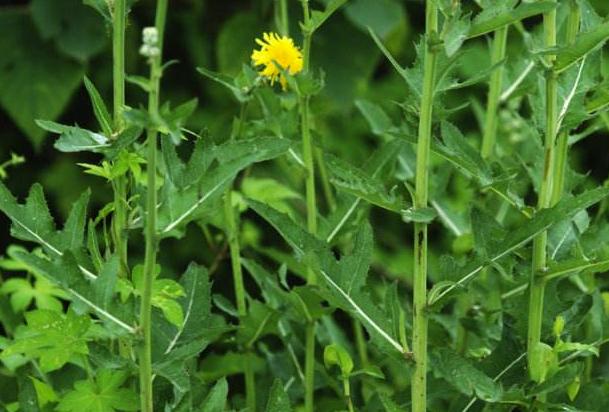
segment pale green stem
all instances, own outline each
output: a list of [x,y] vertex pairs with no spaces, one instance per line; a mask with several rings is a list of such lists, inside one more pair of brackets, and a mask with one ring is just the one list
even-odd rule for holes
[[343,390],[349,412],[355,412],[351,395],[350,383],[349,378],[348,376],[342,378],[343,382]]
[[[308,231],[315,235],[317,232],[317,212],[315,178],[315,165],[313,148],[310,129],[309,104],[309,96],[301,96],[300,101],[300,106],[303,159],[306,171],[306,179],[305,183],[307,212],[307,223]],[[305,360],[305,412],[314,412],[314,390],[315,384],[314,380],[315,358],[315,337],[316,323],[313,321],[306,326]],[[303,38],[303,72],[308,75],[310,64],[310,56],[311,38],[312,34],[308,28],[310,24],[309,0],[301,0],[303,11],[304,21]],[[317,284],[316,274],[310,267],[307,272],[307,284],[312,285]]]
[[[496,139],[498,119],[498,109],[502,90],[503,70],[503,64],[495,69],[490,79],[486,115],[481,152],[482,158],[488,158],[492,156],[494,150]],[[494,34],[494,38],[492,47],[491,64],[497,64],[505,58],[506,50],[506,45],[509,26],[508,25],[496,30]]]
[[[551,202],[552,206],[559,202],[564,192],[566,172],[567,169],[569,144],[568,142],[569,132],[565,130],[559,133],[556,146],[557,145],[555,171],[555,179],[552,192]],[[566,43],[569,44],[573,44],[577,36],[579,29],[581,16],[579,7],[575,1],[570,1],[570,11],[567,22]]]
[[287,0],[275,0],[275,18],[276,26],[278,31],[281,36],[289,36],[289,24],[288,11]]
[[126,15],[126,0],[115,0],[113,11],[113,91],[114,127],[116,131],[120,130],[123,125],[122,113],[125,105],[125,37]]
[[[126,16],[126,0],[115,0],[113,10],[113,95],[114,132],[118,134],[121,130],[123,126],[123,120],[122,115],[125,104],[125,38]],[[127,196],[128,176],[120,176],[113,181],[114,201],[114,211],[112,219],[112,225],[113,237],[115,248],[115,253],[119,256],[121,268],[120,275],[127,278],[129,272],[128,265],[128,251],[127,247],[128,243],[127,232]]]
[[[226,223],[226,233],[228,241],[230,253],[236,304],[238,313],[242,320],[247,314],[246,297],[242,269],[239,231],[232,201],[232,188],[229,188],[224,195],[224,208]],[[245,369],[244,373],[245,377],[246,405],[251,412],[255,412],[256,408],[256,398],[255,377],[249,355],[251,348],[247,348],[247,357],[245,361]],[[238,139],[242,136],[247,109],[247,103],[242,103],[236,130],[231,136],[231,140]]]
[[[528,328],[527,349],[529,364],[529,370],[532,370],[531,365],[533,351],[541,342],[544,296],[546,283],[542,275],[547,265],[547,232],[542,232],[534,239],[533,246],[532,268],[530,282],[530,295]],[[550,68],[546,73],[546,104],[545,147],[544,165],[537,209],[541,210],[551,206],[551,197],[553,188],[555,168],[554,169],[555,157],[556,131],[558,113],[557,106],[557,76],[554,70]],[[544,29],[545,47],[551,48],[556,46],[556,9],[544,14]],[[552,65],[556,56],[548,56],[548,63]]]
[[[427,382],[427,332],[428,328],[427,301],[427,224],[418,222],[414,226],[413,320],[413,352],[415,364],[415,368],[411,381],[412,397],[412,412],[425,412],[427,400],[426,386]],[[417,147],[416,180],[414,206],[417,210],[428,206],[428,189],[429,159],[432,129],[433,105],[436,64],[436,46],[432,41],[437,34],[438,26],[438,12],[436,3],[432,1],[426,1],[426,26],[423,89],[420,112]]]
[[[151,315],[152,286],[154,279],[158,241],[156,230],[156,207],[157,201],[156,184],[157,130],[152,126],[147,131],[147,188],[145,234],[145,258],[143,280],[143,287],[141,293],[140,327],[143,337],[139,355],[140,385],[141,412],[153,412],[152,368]],[[155,119],[158,115],[162,57],[164,32],[168,4],[168,0],[158,0],[156,11],[155,26],[158,33],[158,43],[159,55],[150,59],[150,86],[148,106],[149,115]]]

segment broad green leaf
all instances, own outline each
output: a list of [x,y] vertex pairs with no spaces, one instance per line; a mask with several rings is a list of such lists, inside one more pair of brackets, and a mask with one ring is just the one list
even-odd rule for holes
[[92,320],[86,315],[78,316],[72,310],[65,315],[60,312],[45,310],[35,310],[25,314],[27,324],[17,329],[13,343],[2,352],[1,357],[6,357],[16,354],[22,354],[31,359],[39,359],[40,367],[43,372],[48,372],[59,369],[76,356],[86,356],[88,352],[87,341],[91,339],[87,335]]
[[437,349],[432,352],[430,358],[431,368],[435,375],[444,379],[464,395],[470,396],[474,395],[483,400],[490,402],[498,401],[501,397],[502,391],[501,387],[492,379],[477,368],[468,360],[448,349]]
[[403,349],[399,342],[387,331],[393,330],[384,315],[372,301],[365,290],[366,278],[368,272],[372,251],[372,234],[369,225],[362,226],[355,242],[354,254],[344,257],[337,262],[327,244],[314,237],[285,215],[263,204],[253,201],[249,201],[250,207],[271,224],[294,250],[297,255],[310,267],[319,272],[318,276],[326,288],[326,299],[330,300],[334,305],[350,313],[361,321],[379,345],[401,353]]
[[547,379],[548,380],[537,381],[539,384],[530,391],[533,396],[551,392],[563,389],[579,375],[582,373],[584,365],[580,362],[576,362],[563,366],[552,376]]
[[291,146],[291,142],[287,139],[273,138],[259,138],[230,142],[209,150],[216,161],[215,167],[211,167],[200,182],[180,190],[173,185],[170,180],[166,181],[161,198],[161,206],[159,210],[158,228],[162,237],[174,235],[177,229],[196,219],[206,212],[216,212],[205,206],[213,204],[213,200],[220,198],[237,174],[251,164],[272,159],[285,154]]
[[381,107],[367,100],[361,99],[354,102],[360,112],[366,119],[372,132],[377,135],[381,136],[394,127],[393,123],[389,117],[381,108]]
[[388,210],[399,213],[405,208],[405,204],[403,200],[392,192],[388,193],[381,182],[368,175],[363,171],[333,156],[326,155],[326,163],[331,175],[330,182],[339,189],[355,196],[363,199],[370,203]]
[[[336,209],[327,219],[327,227],[322,227],[321,233],[327,242],[332,242],[352,217],[356,211],[361,202],[362,198],[345,193],[345,196],[339,198],[339,203]],[[396,159],[404,147],[404,142],[397,139],[384,145],[376,151],[366,163],[364,170],[368,175],[374,179],[378,179],[382,171]]]
[[[530,17],[548,12],[556,8],[558,3],[551,1],[538,1],[533,3],[523,2],[514,9],[505,10],[498,13],[492,9],[488,9],[476,16],[469,32],[469,38],[471,38],[491,32],[506,25],[513,24]],[[499,8],[501,8],[500,2],[497,2]]]
[[353,361],[350,356],[346,349],[341,346],[337,344],[332,344],[325,347],[324,352],[324,363],[327,369],[329,369],[333,366],[338,366],[341,372],[342,379],[348,379],[352,371],[354,366]]
[[84,79],[84,83],[90,98],[94,113],[100,127],[104,134],[108,137],[112,135],[113,130],[112,123],[112,119],[104,102],[102,98],[94,84],[85,76]]
[[22,312],[28,308],[33,301],[38,309],[54,310],[60,312],[64,309],[62,303],[59,299],[67,299],[68,295],[62,290],[44,278],[35,276],[33,285],[29,280],[21,278],[11,278],[5,281],[0,288],[0,293],[10,295],[10,299],[11,305],[16,312]]
[[106,262],[99,276],[92,279],[83,277],[82,267],[78,265],[73,254],[69,252],[51,261],[39,257],[31,253],[20,252],[16,254],[19,259],[61,287],[72,296],[74,302],[78,304],[81,310],[93,312],[118,332],[123,332],[135,333],[135,329],[132,325],[135,317],[134,308],[125,304],[119,304],[113,293],[114,289],[113,285],[118,275],[119,265],[116,257]]
[[575,197],[564,199],[551,209],[545,209],[539,212],[524,225],[519,227],[507,235],[499,248],[490,255],[485,258],[478,258],[473,261],[457,272],[448,276],[453,279],[457,279],[454,285],[445,288],[442,292],[438,293],[433,301],[428,301],[431,306],[439,301],[445,296],[457,288],[465,285],[481,272],[483,268],[509,254],[530,242],[536,235],[546,230],[558,222],[571,218],[581,211],[597,203],[609,195],[609,189],[603,188],[597,188],[583,193]]
[[31,6],[32,17],[41,36],[46,40],[52,39],[63,53],[80,61],[85,61],[102,51],[107,41],[107,36],[103,21],[99,19],[95,12],[82,4],[82,1],[68,0],[55,0],[51,2],[44,0],[32,0]]
[[130,388],[124,386],[130,374],[126,371],[121,371],[101,370],[94,380],[83,380],[77,381],[74,385],[74,389],[68,392],[57,406],[57,411],[64,412],[81,412],[86,405],[87,411],[96,412],[137,411],[140,403],[137,394]]
[[28,137],[37,149],[41,146],[45,133],[35,125],[34,119],[55,119],[62,113],[82,80],[84,73],[83,67],[68,58],[62,57],[45,43],[37,34],[37,30],[29,15],[13,8],[0,11],[0,24],[3,34],[0,38],[0,104],[19,127]]
[[565,70],[590,53],[602,46],[609,38],[609,22],[605,22],[597,26],[590,31],[579,34],[573,44],[560,49],[556,51],[556,59],[554,65],[554,69],[559,73]]
[[288,395],[286,392],[282,383],[279,379],[275,379],[272,386],[271,386],[265,412],[292,412],[292,408],[290,404],[290,400]]
[[11,232],[12,236],[22,240],[35,242],[42,246],[46,252],[54,256],[61,256],[66,250],[77,250],[83,246],[86,220],[86,210],[90,194],[89,190],[84,192],[73,206],[69,216],[62,230],[57,232],[53,219],[50,214],[42,188],[38,183],[32,186],[25,204],[20,205],[7,188],[0,181],[0,210],[12,221]]
[[214,386],[210,391],[203,402],[197,412],[221,412],[225,411],[227,401],[228,389],[227,379],[223,378],[218,380]]
[[75,126],[65,126],[51,121],[37,120],[36,124],[43,129],[47,131],[60,134],[60,137],[55,141],[54,146],[57,150],[68,153],[73,152],[89,151],[97,153],[100,153],[109,148],[111,144],[108,138],[101,134]]
[[267,204],[284,213],[291,214],[294,210],[290,205],[289,201],[303,198],[299,193],[278,181],[274,179],[264,178],[246,177],[241,184],[241,191],[246,197]]
[[162,151],[168,178],[172,180],[176,187],[182,188],[196,183],[201,180],[212,159],[208,149],[210,149],[205,143],[203,139],[199,139],[195,141],[193,150],[190,157],[186,163],[181,160],[176,151],[175,145],[171,143],[168,139],[161,139],[161,143]]

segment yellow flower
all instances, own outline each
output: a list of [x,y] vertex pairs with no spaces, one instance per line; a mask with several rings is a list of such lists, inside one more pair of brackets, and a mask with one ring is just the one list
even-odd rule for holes
[[261,46],[261,50],[253,50],[251,57],[255,66],[264,66],[260,71],[261,75],[269,79],[272,85],[278,78],[284,90],[286,89],[287,81],[279,69],[276,64],[289,73],[289,74],[294,75],[302,71],[303,65],[303,57],[301,51],[295,45],[291,38],[273,33],[263,33],[263,40],[257,38],[256,43]]

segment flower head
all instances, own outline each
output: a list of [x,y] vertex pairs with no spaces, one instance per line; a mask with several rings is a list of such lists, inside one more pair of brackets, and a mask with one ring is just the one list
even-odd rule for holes
[[287,84],[287,80],[281,73],[277,65],[293,76],[303,70],[303,57],[301,51],[295,45],[291,38],[273,33],[263,33],[263,40],[256,38],[256,43],[261,46],[261,50],[253,50],[251,57],[255,66],[264,66],[260,71],[261,75],[269,79],[272,85],[278,78],[284,90]]

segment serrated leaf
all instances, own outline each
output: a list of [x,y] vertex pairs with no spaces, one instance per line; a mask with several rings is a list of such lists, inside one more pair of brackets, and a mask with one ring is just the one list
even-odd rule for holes
[[228,388],[227,379],[223,378],[218,380],[214,386],[210,391],[203,402],[198,412],[221,412],[225,411],[225,406],[227,402]]
[[429,301],[430,306],[439,301],[445,296],[458,287],[462,287],[477,275],[483,268],[509,254],[528,243],[538,234],[546,230],[553,225],[565,219],[571,218],[581,211],[597,203],[609,195],[609,189],[603,188],[597,188],[583,193],[576,197],[568,198],[564,199],[551,209],[545,209],[539,212],[524,225],[520,227],[508,234],[498,249],[490,255],[486,257],[476,259],[467,265],[462,269],[448,276],[453,279],[457,279],[454,285],[448,287],[438,294],[434,301]]
[[330,182],[339,189],[363,199],[372,204],[394,212],[400,213],[405,207],[405,202],[398,196],[386,190],[381,182],[368,175],[363,171],[333,156],[326,155],[326,163],[331,175]]
[[574,43],[563,48],[559,48],[556,52],[556,59],[554,63],[554,70],[558,73],[560,73],[567,69],[587,55],[600,47],[609,39],[609,22],[605,22],[595,27],[591,30],[578,35]]
[[279,379],[275,379],[270,389],[269,397],[267,403],[265,411],[268,412],[290,412],[293,410],[290,404],[289,397],[285,390],[283,385]]
[[105,370],[101,370],[98,374],[95,380],[82,380],[75,382],[73,390],[68,392],[57,406],[57,410],[63,412],[81,412],[85,404],[88,411],[97,412],[134,411],[139,410],[139,400],[137,395],[131,388],[123,387],[126,381],[129,376],[128,372]]
[[489,402],[497,401],[501,398],[502,390],[500,386],[488,376],[474,366],[471,362],[448,349],[439,349],[432,352],[430,359],[432,365],[432,369],[437,376],[443,378],[460,392],[468,396],[474,395],[479,398]]

